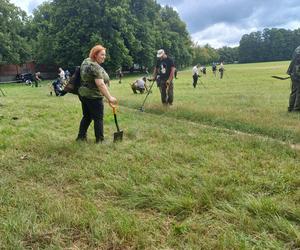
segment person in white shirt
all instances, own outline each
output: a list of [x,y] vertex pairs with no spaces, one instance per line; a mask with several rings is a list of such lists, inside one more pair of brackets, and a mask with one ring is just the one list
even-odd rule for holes
[[200,65],[198,64],[194,66],[192,70],[193,84],[194,88],[196,88],[197,83],[199,75],[198,69]]
[[59,69],[59,73],[58,73],[60,80],[62,86],[64,86],[65,82],[66,77],[65,79],[65,74],[64,70],[60,67]]

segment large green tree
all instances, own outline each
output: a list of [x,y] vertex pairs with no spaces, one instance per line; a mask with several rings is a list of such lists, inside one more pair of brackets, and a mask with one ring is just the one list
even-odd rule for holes
[[194,44],[192,48],[193,50],[193,61],[192,59],[193,65],[199,64],[206,65],[210,63],[218,61],[220,57],[217,51],[208,44],[204,45],[206,46],[201,46],[197,44]]
[[220,61],[222,61],[226,63],[233,63],[239,60],[238,53],[238,47],[230,48],[232,47],[230,47],[225,46],[217,50],[217,54],[218,53],[220,57]]
[[104,66],[110,71],[115,71],[118,67],[123,66],[131,67],[135,62],[141,66],[150,67],[154,63],[156,49],[163,48],[181,65],[188,65],[191,60],[191,41],[185,25],[180,19],[177,12],[168,6],[163,8],[153,0],[145,0],[141,1],[129,0],[92,0],[88,1],[80,0],[55,0],[40,6],[34,13],[31,25],[34,35],[37,39],[33,41],[34,47],[34,54],[37,61],[43,63],[55,63],[64,67],[79,65],[88,54],[89,49],[96,44],[103,44],[107,49],[107,59]]
[[31,53],[26,28],[26,24],[28,20],[26,13],[19,8],[12,4],[7,0],[0,0],[0,64],[9,63],[20,64],[26,61],[30,58]]
[[32,47],[33,55],[37,63],[54,64],[54,49],[56,41],[55,36],[51,28],[52,27],[53,9],[52,5],[46,1],[45,3],[41,4],[38,9],[34,10],[33,17],[28,25],[28,30],[30,33],[30,43]]
[[168,51],[175,61],[176,66],[180,68],[189,65],[192,61],[192,51],[191,47],[192,43],[189,35],[186,29],[185,23],[181,21],[177,12],[167,5],[166,7],[162,8],[160,12],[161,19],[162,20],[158,19],[158,23],[160,21],[157,26],[158,31],[157,47],[161,47]]

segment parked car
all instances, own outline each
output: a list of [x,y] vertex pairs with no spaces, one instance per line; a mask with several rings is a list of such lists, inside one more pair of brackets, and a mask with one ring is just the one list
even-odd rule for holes
[[29,81],[33,81],[33,77],[32,73],[25,73],[21,74],[17,74],[16,79],[18,82],[25,82],[29,80]]

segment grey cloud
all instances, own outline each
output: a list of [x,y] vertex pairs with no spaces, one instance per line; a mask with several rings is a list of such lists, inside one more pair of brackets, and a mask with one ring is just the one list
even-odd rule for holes
[[258,12],[254,13],[253,14],[251,18],[255,19],[261,27],[276,27],[283,26],[288,23],[294,21],[300,21],[300,14],[299,16],[300,10],[300,3],[296,6],[297,5],[293,5],[287,6],[282,3],[278,3],[278,5],[270,7],[271,8],[261,8]]
[[223,23],[219,23],[209,27],[205,29],[200,32],[197,32],[192,35],[193,40],[197,42],[200,45],[204,45],[208,43],[215,48],[221,47],[226,45],[227,46],[237,46],[242,35],[252,30],[250,30],[229,25]]
[[284,27],[282,28],[296,27],[300,28],[300,0],[214,0],[210,1],[204,0],[157,0],[161,4],[173,6],[177,9],[182,20],[186,22],[189,31],[194,41],[200,44],[210,43],[213,47],[220,47],[226,45],[232,46],[238,44],[242,35],[248,33],[266,28],[275,28]]
[[254,24],[260,27],[268,27],[282,25],[294,20],[299,20],[300,1],[296,0],[288,0],[284,1],[280,0],[251,0],[253,1],[245,0],[215,0],[211,1],[197,0],[178,0],[174,1],[160,0],[159,3],[164,4],[168,4],[177,8],[181,17],[187,24],[188,29],[192,33],[206,29],[208,27],[217,23],[225,23],[241,27],[247,26],[249,28]]

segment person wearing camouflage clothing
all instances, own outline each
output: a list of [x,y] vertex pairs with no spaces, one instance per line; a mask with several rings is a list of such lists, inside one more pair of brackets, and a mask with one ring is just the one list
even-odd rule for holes
[[220,65],[219,69],[220,75],[220,79],[222,79],[224,74],[224,69],[225,71],[223,62],[221,62]]
[[117,99],[110,94],[105,83],[109,81],[109,77],[105,70],[99,65],[105,61],[106,53],[106,49],[100,45],[95,45],[91,50],[88,58],[83,61],[80,68],[81,85],[78,91],[80,100],[82,105],[82,110],[83,116],[80,123],[79,131],[76,141],[86,141],[87,131],[89,126],[92,120],[94,120],[94,131],[96,139],[96,144],[104,140],[103,129],[103,113],[104,109],[103,100],[103,95],[107,100],[112,105],[116,104]]
[[291,91],[289,99],[289,104],[288,111],[291,112],[300,112],[300,46],[298,46],[295,50],[293,54],[291,62],[287,71],[287,74],[289,74],[291,78]]

